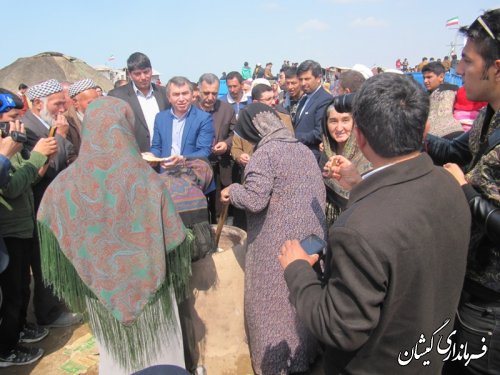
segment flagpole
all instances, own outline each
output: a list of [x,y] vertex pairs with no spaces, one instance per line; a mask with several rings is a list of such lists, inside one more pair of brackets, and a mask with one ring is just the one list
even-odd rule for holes
[[[458,31],[460,28],[459,22],[459,18],[458,17],[454,17],[452,18],[447,20],[445,27],[446,27],[453,30],[457,30],[455,34],[453,42],[451,44],[451,49],[449,53],[450,58],[453,53],[457,54],[458,50],[456,52]],[[453,25],[457,25],[457,27],[452,27],[450,26],[455,26]]]

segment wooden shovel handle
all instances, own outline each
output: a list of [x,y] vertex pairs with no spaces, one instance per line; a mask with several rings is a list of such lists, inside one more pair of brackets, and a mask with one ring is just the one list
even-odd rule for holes
[[216,231],[216,239],[215,244],[217,248],[218,246],[222,230],[225,222],[227,218],[229,205],[224,205],[223,208],[223,210],[219,218]]

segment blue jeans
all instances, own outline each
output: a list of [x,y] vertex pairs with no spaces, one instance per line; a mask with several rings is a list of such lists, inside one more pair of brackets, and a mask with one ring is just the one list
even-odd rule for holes
[[482,348],[484,344],[488,349],[486,353],[480,358],[472,360],[465,366],[466,360],[449,362],[445,364],[444,374],[500,374],[500,304],[494,304],[471,302],[460,303],[457,313],[455,325],[456,332],[455,341],[457,349],[463,344],[467,343],[467,353],[476,354],[482,353]]

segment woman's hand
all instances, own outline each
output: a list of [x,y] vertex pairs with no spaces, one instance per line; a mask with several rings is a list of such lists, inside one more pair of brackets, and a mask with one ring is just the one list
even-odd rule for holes
[[242,166],[246,166],[248,164],[250,157],[247,153],[242,153],[240,156],[239,160],[239,164]]
[[223,205],[229,205],[230,203],[230,186],[228,186],[221,191],[221,196],[220,200]]

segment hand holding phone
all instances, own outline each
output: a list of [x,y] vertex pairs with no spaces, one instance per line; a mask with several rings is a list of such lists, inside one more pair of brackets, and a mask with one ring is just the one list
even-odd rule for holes
[[281,246],[278,259],[283,269],[285,269],[292,263],[297,260],[304,260],[313,266],[317,263],[321,256],[321,250],[327,243],[313,234],[300,242],[297,240],[288,240]]
[[300,243],[305,252],[309,255],[320,254],[327,245],[326,241],[314,234],[311,234],[301,241]]

